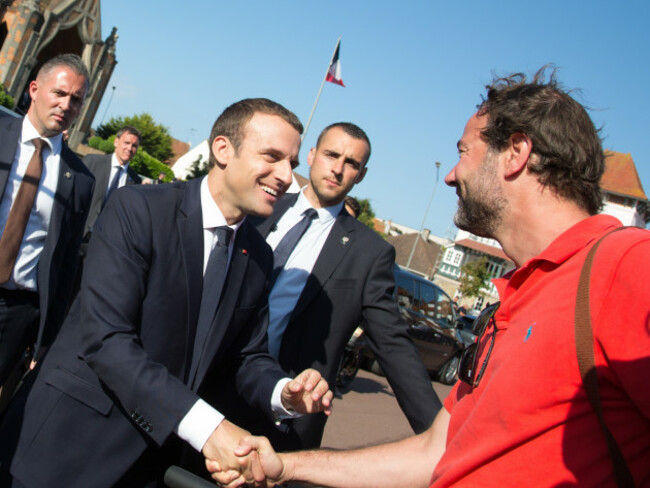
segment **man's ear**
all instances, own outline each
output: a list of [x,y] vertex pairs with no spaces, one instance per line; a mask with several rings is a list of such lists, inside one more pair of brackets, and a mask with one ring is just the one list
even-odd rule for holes
[[215,137],[212,143],[211,148],[213,154],[218,165],[223,166],[227,165],[233,152],[232,146],[228,138],[223,135]]
[[507,158],[504,164],[504,177],[511,177],[521,172],[525,167],[532,153],[532,149],[533,147],[531,138],[527,135],[523,133],[515,133],[510,136],[508,148],[506,148]]
[[360,183],[364,178],[366,174],[367,170],[367,166],[364,164],[363,168],[360,171],[356,178],[355,183],[356,184]]
[[307,162],[310,167],[312,166],[314,157],[316,152],[316,148],[314,147],[312,147],[309,152],[307,156]]
[[29,90],[30,98],[33,100],[35,97],[37,93],[38,89],[38,83],[36,80],[32,80],[29,85]]

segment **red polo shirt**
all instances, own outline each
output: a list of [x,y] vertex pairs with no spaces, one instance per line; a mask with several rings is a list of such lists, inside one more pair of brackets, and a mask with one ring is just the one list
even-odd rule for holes
[[[501,306],[496,315],[497,331],[494,348],[485,373],[478,387],[473,390],[459,381],[444,403],[451,415],[446,451],[433,474],[431,487],[534,486],[573,486],[590,487],[615,486],[612,466],[605,441],[582,385],[577,363],[574,336],[574,312],[579,273],[589,248],[601,236],[621,224],[614,217],[599,215],[584,220],[563,233],[537,257],[495,282],[501,299]],[[600,381],[600,394],[607,424],[622,450],[638,486],[650,485],[650,231],[630,228],[607,237],[598,249],[592,270],[590,302],[595,343],[595,361]]]

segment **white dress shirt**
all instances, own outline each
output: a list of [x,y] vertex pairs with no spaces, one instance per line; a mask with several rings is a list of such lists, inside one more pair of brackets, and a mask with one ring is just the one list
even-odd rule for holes
[[6,185],[4,194],[0,206],[0,229],[4,230],[12,204],[17,194],[28,164],[35,150],[32,139],[40,138],[46,142],[43,151],[43,170],[35,202],[28,220],[21,244],[11,277],[2,287],[8,289],[23,289],[31,291],[38,291],[37,278],[38,262],[44,246],[49,228],[58,181],[60,165],[60,156],[62,145],[62,134],[47,138],[40,136],[26,115],[23,120],[21,134]]
[[[278,359],[283,335],[289,322],[290,316],[293,311],[338,215],[343,207],[343,201],[335,206],[317,209],[318,215],[296,245],[279,275],[269,296],[269,326],[268,330],[269,344],[269,352]],[[294,205],[287,210],[277,223],[276,229],[267,236],[267,242],[274,250],[290,229],[302,219],[302,215],[305,210],[312,207],[304,195],[304,188]]]
[[[176,430],[179,437],[186,441],[193,447],[200,452],[210,436],[213,432],[225,418],[220,412],[203,400],[199,399],[181,421]],[[217,241],[214,229],[220,226],[228,225],[220,209],[210,194],[207,183],[207,177],[204,177],[200,187],[204,241],[204,253],[203,272],[205,273],[210,253]],[[284,378],[277,383],[273,391],[271,402],[272,409],[277,418],[292,418],[300,415],[286,410],[282,405],[281,394],[284,385],[289,382],[291,378]],[[229,264],[232,255],[236,233],[243,220],[235,224],[229,226],[234,232],[228,250]]]
[[126,163],[124,166],[120,162],[114,152],[111,158],[111,169],[109,177],[107,187],[107,191],[110,187],[112,182],[118,170],[118,167],[122,166],[122,171],[120,176],[120,180],[118,181],[117,188],[120,188],[126,185],[127,178],[128,176],[127,172],[130,163]]

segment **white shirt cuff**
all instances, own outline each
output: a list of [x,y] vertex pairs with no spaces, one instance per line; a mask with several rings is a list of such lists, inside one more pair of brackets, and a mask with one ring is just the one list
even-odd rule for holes
[[272,393],[271,402],[272,411],[275,419],[280,420],[302,417],[303,414],[290,410],[285,409],[281,400],[281,394],[284,386],[292,380],[289,378],[284,378],[279,380]]
[[210,436],[225,418],[222,414],[200,398],[192,407],[181,421],[175,431],[179,437],[187,442],[196,450],[200,452]]

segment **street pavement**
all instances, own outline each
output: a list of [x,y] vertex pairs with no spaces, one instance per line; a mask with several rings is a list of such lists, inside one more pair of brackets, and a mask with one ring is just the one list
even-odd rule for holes
[[[361,369],[357,376],[341,399],[336,399],[331,417],[327,422],[322,443],[322,448],[341,449],[350,449],[398,440],[414,434],[409,424],[401,410],[389,385],[385,378]],[[452,387],[433,382],[432,384],[441,401],[448,395]]]

